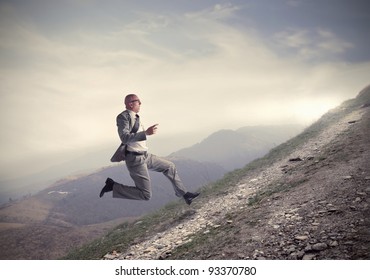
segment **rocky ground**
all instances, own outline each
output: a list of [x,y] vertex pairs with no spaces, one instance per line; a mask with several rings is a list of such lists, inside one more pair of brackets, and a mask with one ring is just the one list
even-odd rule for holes
[[370,107],[362,106],[343,115],[339,121],[334,122],[317,136],[308,141],[289,154],[267,167],[249,172],[235,187],[225,193],[219,194],[200,206],[187,209],[184,218],[180,223],[161,232],[155,232],[144,240],[138,240],[125,252],[111,252],[105,255],[104,259],[370,259],[370,152],[368,146],[370,142]]

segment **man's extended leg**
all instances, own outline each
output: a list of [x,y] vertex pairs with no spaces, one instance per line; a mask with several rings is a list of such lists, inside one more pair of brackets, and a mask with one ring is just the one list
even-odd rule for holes
[[148,154],[146,161],[148,169],[154,171],[163,173],[170,181],[174,189],[176,196],[181,197],[183,197],[187,192],[187,191],[182,182],[177,172],[177,170],[175,164],[167,160],[151,154]]
[[177,196],[179,197],[183,197],[186,203],[190,205],[195,198],[200,195],[197,193],[188,192],[184,186],[177,172],[175,164],[167,160],[151,154],[149,154],[147,159],[147,163],[148,169],[159,172],[162,172],[171,182]]

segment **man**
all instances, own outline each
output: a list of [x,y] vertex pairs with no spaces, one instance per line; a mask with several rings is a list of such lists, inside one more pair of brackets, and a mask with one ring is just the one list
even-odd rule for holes
[[158,172],[162,172],[171,182],[175,192],[178,197],[182,197],[189,206],[196,197],[200,194],[188,192],[182,183],[177,173],[176,167],[172,162],[156,156],[148,152],[148,148],[146,145],[147,136],[156,134],[158,124],[153,125],[145,130],[140,122],[140,118],[138,114],[140,110],[141,102],[138,96],[134,94],[130,94],[125,97],[125,102],[126,110],[117,116],[116,121],[117,121],[118,133],[122,143],[110,161],[114,162],[118,162],[122,160],[126,160],[126,165],[131,177],[135,181],[135,186],[129,186],[118,183],[107,177],[106,183],[100,193],[101,198],[105,193],[113,191],[113,197],[117,198],[137,200],[148,200],[152,197],[151,187],[151,183],[148,170],[152,170]]

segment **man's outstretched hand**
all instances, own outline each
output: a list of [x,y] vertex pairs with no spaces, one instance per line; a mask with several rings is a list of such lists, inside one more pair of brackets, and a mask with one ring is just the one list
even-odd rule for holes
[[156,124],[154,125],[149,127],[145,132],[146,135],[152,135],[156,133],[158,124]]

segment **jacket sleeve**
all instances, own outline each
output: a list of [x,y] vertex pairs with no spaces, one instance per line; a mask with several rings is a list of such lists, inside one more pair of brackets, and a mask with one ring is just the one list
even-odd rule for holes
[[142,141],[147,139],[146,136],[145,131],[143,131],[135,133],[131,133],[131,129],[130,124],[131,123],[130,119],[130,115],[127,113],[122,113],[117,116],[116,120],[118,129],[118,133],[122,143],[124,144],[128,144],[133,142]]

